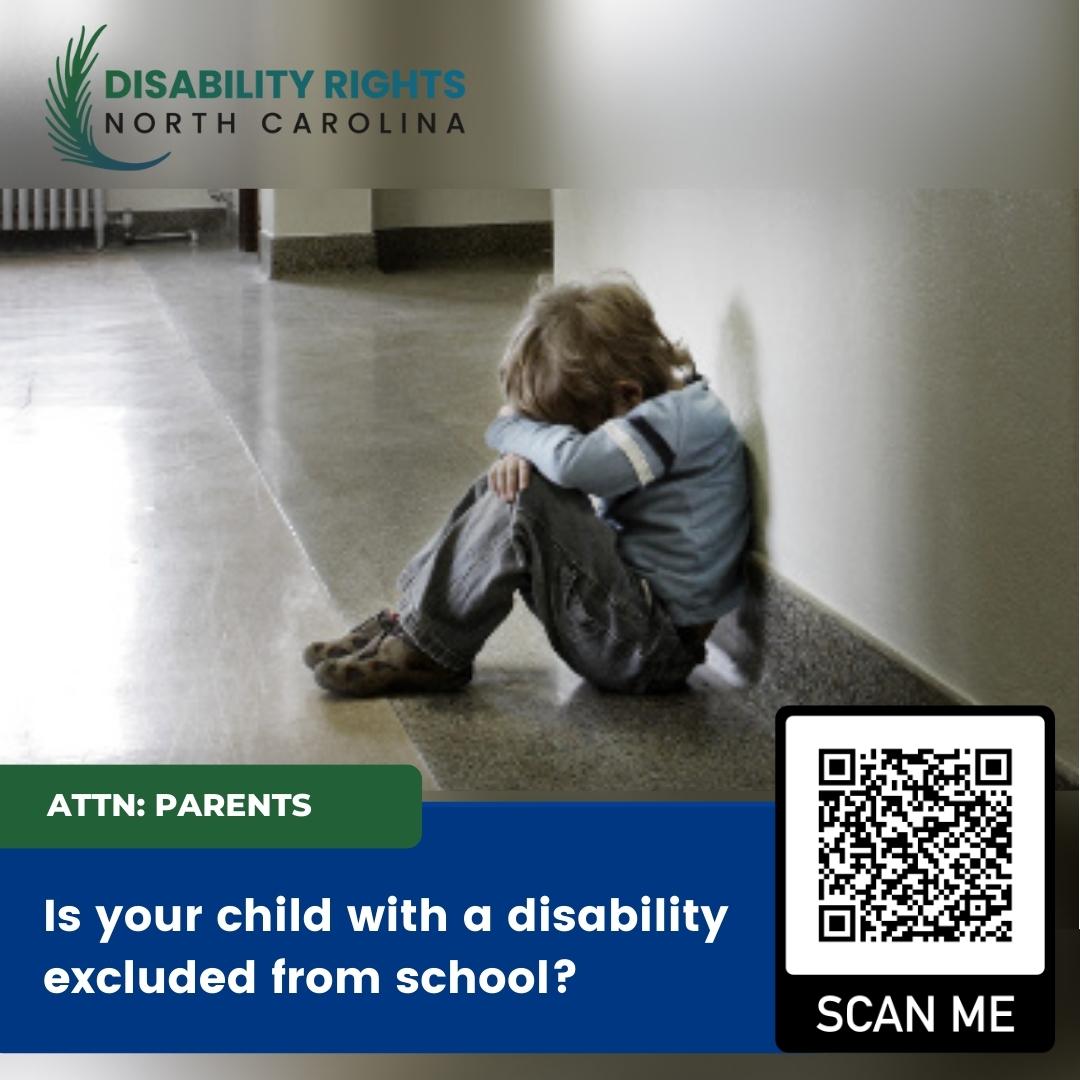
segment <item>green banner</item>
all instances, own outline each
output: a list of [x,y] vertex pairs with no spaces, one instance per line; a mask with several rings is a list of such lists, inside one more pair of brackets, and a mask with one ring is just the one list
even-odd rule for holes
[[408,848],[419,842],[421,834],[422,777],[413,766],[403,765],[0,765],[0,848]]

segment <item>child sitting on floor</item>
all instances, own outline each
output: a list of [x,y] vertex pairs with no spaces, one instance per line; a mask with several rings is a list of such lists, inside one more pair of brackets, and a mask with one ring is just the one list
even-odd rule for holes
[[502,455],[466,493],[436,536],[410,561],[401,575],[399,611],[381,610],[338,641],[313,643],[303,654],[321,688],[353,696],[460,689],[470,681],[474,658],[511,609],[517,592],[543,624],[553,649],[571,668],[597,687],[633,694],[677,689],[705,658],[705,644],[718,618],[739,604],[743,588],[742,559],[751,521],[743,443],[724,406],[696,372],[689,354],[664,336],[647,301],[633,284],[618,280],[542,287],[531,298],[499,366],[506,403],[486,432],[487,443]]

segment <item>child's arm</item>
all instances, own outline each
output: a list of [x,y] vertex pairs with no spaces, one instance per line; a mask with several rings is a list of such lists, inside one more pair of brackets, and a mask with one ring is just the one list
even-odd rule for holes
[[543,476],[553,483],[605,498],[613,498],[644,486],[663,475],[665,463],[650,442],[632,422],[624,418],[611,420],[595,431],[585,434],[570,426],[545,424],[519,416],[503,416],[497,418],[488,428],[486,438],[488,445],[499,452],[516,454],[530,461]]

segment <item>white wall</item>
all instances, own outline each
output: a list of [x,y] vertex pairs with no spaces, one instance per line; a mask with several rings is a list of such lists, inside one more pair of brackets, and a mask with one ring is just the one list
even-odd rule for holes
[[551,196],[548,190],[528,189],[471,190],[466,189],[385,189],[374,192],[374,219],[376,228],[538,222],[551,220]]
[[562,278],[625,267],[642,283],[669,334],[683,337],[743,425],[753,453],[762,512],[762,543],[775,569],[927,672],[975,701],[988,704],[1042,703],[1058,711],[1059,746],[1075,765],[1077,744],[1076,201],[1074,192],[624,192],[559,191],[554,197],[556,275]]
[[372,232],[371,193],[370,189],[333,189],[319,190],[297,189],[261,189],[260,194],[260,230],[269,235],[337,235]]
[[260,232],[269,235],[273,235],[273,231],[276,209],[275,189],[258,189],[259,228]]

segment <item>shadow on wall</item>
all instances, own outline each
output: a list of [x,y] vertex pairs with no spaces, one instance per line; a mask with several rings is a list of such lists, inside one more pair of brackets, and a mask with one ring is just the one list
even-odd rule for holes
[[[715,351],[705,358],[747,442],[756,520],[752,547],[776,560],[781,573],[897,653],[903,664],[941,684],[939,693],[990,704],[1033,702],[1056,709],[1060,754],[1076,768],[1076,703],[1076,201],[1075,192],[873,191],[753,197],[746,205],[752,217],[744,243],[733,229],[725,260],[747,264],[744,288],[714,289]],[[817,671],[849,672],[845,693],[869,700],[883,688],[856,675],[854,644],[844,639]],[[803,642],[791,648],[783,620],[769,617],[766,646],[776,663],[787,662],[785,685],[802,678]],[[733,220],[743,209],[723,202],[716,220]],[[807,691],[822,697],[822,685],[807,675]]]
[[[767,437],[761,413],[758,346],[750,311],[738,294],[730,300],[720,325],[718,359],[714,369],[720,373],[722,395],[744,439],[752,506],[752,522],[748,553],[764,553],[769,511],[769,461]],[[712,639],[735,663],[742,676],[751,683],[759,680],[764,656],[764,584],[760,563],[747,557],[748,595],[740,609],[721,620]]]
[[729,303],[720,328],[720,351],[717,368],[723,375],[726,401],[743,436],[746,446],[753,507],[751,549],[756,552],[764,552],[769,510],[769,463],[767,437],[761,415],[757,341],[750,313],[742,299],[736,295]]

